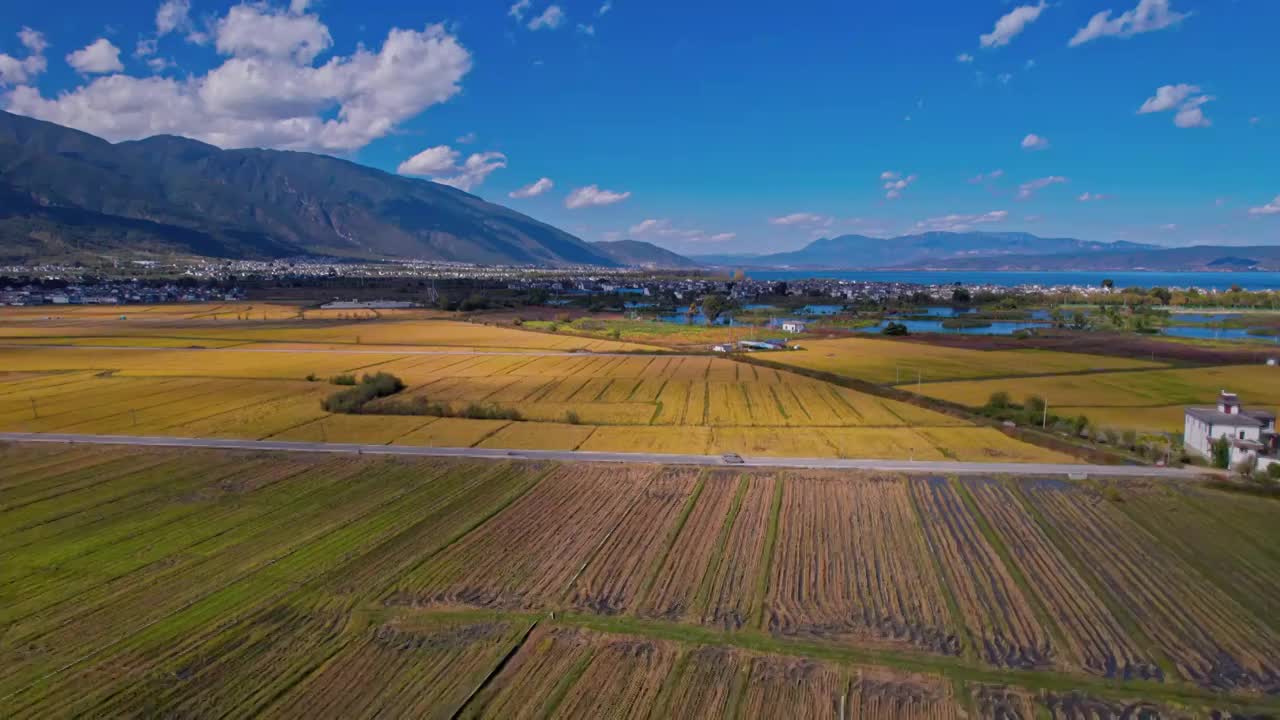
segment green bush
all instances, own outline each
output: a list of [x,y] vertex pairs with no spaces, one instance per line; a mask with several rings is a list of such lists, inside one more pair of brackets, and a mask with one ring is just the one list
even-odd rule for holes
[[1211,457],[1213,466],[1224,470],[1229,468],[1231,443],[1224,435],[1214,440],[1211,446]]
[[343,386],[353,386],[357,385],[356,377],[352,374],[342,374],[331,378],[331,384]]
[[999,391],[991,394],[987,403],[986,408],[993,410],[1004,410],[1010,408],[1012,404],[1011,396],[1007,392]]
[[384,372],[380,372],[374,375],[365,374],[358,384],[322,400],[322,407],[325,411],[333,413],[357,414],[362,412],[366,404],[376,399],[391,396],[403,390],[405,385],[398,377]]
[[906,336],[910,334],[908,327],[903,323],[890,322],[881,330],[881,334],[887,336]]
[[1273,463],[1268,466],[1267,475],[1274,480],[1280,480],[1280,463]]
[[565,417],[564,419],[565,423],[573,425],[580,425],[581,420],[577,412],[572,410],[570,410],[565,413]]

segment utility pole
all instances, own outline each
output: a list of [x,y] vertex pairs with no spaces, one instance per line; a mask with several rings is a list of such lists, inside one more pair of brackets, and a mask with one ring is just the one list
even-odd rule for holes
[[130,411],[133,426],[136,427],[138,423],[137,422],[136,410],[131,408]]
[[1047,423],[1048,403],[1047,399],[1044,404],[1043,418],[1042,423],[1042,429],[1047,429]]
[[922,372],[919,370],[917,370],[917,394],[920,394],[922,389]]
[[39,418],[36,399],[31,396],[30,400],[32,408],[33,419],[37,419]]

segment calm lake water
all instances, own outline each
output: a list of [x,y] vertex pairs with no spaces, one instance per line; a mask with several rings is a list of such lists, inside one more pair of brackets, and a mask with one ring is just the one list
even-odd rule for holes
[[1153,272],[997,272],[941,271],[758,271],[750,273],[752,279],[766,281],[786,281],[813,278],[824,278],[874,282],[893,282],[926,285],[941,285],[959,283],[966,285],[987,285],[1009,287],[1025,285],[1086,287],[1100,287],[1104,279],[1112,279],[1118,288],[1134,286],[1143,287],[1190,288],[1228,290],[1233,284],[1250,291],[1280,289],[1280,272],[1208,272],[1186,273]]
[[[933,333],[979,335],[1010,335],[1020,330],[1041,328],[1046,327],[1043,323],[1000,321],[992,321],[990,326],[984,327],[962,328],[945,328],[942,320],[904,320],[900,323],[905,325],[911,333]],[[879,333],[890,321],[886,320],[875,326],[860,328],[857,332],[874,333]]]

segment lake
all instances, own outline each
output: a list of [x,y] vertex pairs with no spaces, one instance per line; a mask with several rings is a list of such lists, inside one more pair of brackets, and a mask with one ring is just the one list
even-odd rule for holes
[[1112,279],[1118,289],[1133,286],[1147,288],[1156,287],[1228,290],[1234,284],[1251,291],[1280,289],[1280,272],[1091,272],[904,271],[762,271],[750,272],[751,279],[763,281],[783,281],[819,278],[872,282],[936,285],[960,284],[1006,287],[1033,285],[1044,287],[1100,287],[1104,279]]
[[[1020,330],[1034,329],[1047,327],[1042,323],[1002,321],[992,321],[988,327],[956,328],[949,328],[943,327],[943,320],[902,320],[897,322],[906,326],[911,333],[932,333],[978,335],[1010,335]],[[891,320],[885,320],[877,325],[858,329],[858,332],[869,333],[879,333]]]

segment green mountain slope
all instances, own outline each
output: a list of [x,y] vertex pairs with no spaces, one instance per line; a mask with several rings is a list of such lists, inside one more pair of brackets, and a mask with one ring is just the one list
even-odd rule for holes
[[115,144],[78,131],[0,111],[0,259],[47,259],[80,254],[177,254],[235,258],[268,258],[298,255],[323,255],[350,258],[405,258],[494,264],[615,265],[610,258],[571,234],[445,185],[397,176],[332,157],[304,153],[263,150],[226,150],[171,135]]

